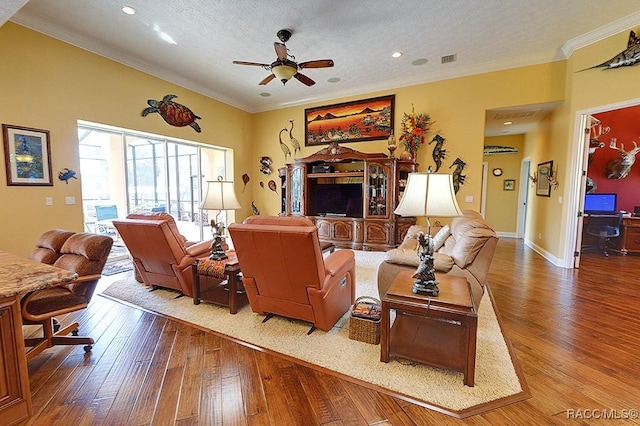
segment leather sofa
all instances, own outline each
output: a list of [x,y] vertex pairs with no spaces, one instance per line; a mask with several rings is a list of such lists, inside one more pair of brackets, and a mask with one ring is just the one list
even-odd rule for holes
[[209,258],[210,252],[211,240],[196,243],[188,241],[179,231],[174,219],[170,214],[163,212],[131,213],[124,219],[114,220],[113,223],[131,255],[136,266],[137,274],[145,285],[163,287],[177,290],[192,298],[192,285],[193,279],[191,266],[197,258]]
[[[477,307],[483,295],[489,269],[497,246],[498,238],[492,226],[478,213],[472,210],[464,210],[462,216],[454,218],[450,225],[431,227],[431,234],[434,238],[435,246],[434,265],[437,272],[465,277],[470,283],[474,301]],[[387,251],[385,260],[379,265],[377,279],[379,294],[382,297],[391,285],[400,270],[415,270],[419,263],[417,251],[417,234],[421,231],[427,233],[426,226],[414,225],[408,231],[400,247]]]
[[325,331],[330,330],[333,326],[351,306],[355,299],[355,261],[354,252],[348,249],[336,251],[324,258],[319,240],[317,227],[305,217],[250,216],[241,224],[231,224],[228,229],[231,236],[242,272],[244,286],[253,312],[268,315],[265,320],[273,314],[313,323],[312,332],[316,327]]

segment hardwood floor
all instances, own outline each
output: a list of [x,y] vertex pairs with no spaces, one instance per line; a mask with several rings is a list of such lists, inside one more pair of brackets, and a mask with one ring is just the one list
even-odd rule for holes
[[[79,319],[82,333],[97,339],[91,356],[85,357],[81,347],[58,347],[49,349],[28,362],[35,415],[27,424],[110,425],[232,425],[356,425],[379,424],[406,425],[448,424],[598,424],[608,415],[620,418],[615,424],[640,424],[637,415],[640,408],[640,315],[637,310],[640,293],[640,257],[590,254],[583,255],[580,270],[570,270],[554,267],[519,241],[502,238],[499,243],[489,279],[497,310],[523,369],[532,395],[530,399],[462,420],[453,418],[341,379],[238,344],[192,327],[95,296],[89,308],[62,320],[63,325],[73,317]],[[103,288],[119,276],[102,278]]]

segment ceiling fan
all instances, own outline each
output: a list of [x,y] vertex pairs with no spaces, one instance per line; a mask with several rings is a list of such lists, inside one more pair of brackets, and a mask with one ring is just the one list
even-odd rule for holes
[[334,67],[334,62],[330,59],[315,60],[298,63],[295,62],[295,57],[289,54],[285,43],[288,41],[292,34],[290,30],[283,29],[277,32],[277,36],[281,43],[274,42],[277,59],[270,64],[240,61],[233,61],[234,64],[256,66],[260,66],[272,73],[262,80],[258,85],[265,85],[276,78],[284,84],[293,77],[308,86],[314,85],[315,81],[298,71],[307,68],[317,68]]

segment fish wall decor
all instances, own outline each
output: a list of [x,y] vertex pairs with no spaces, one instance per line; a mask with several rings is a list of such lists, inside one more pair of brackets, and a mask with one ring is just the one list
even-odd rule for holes
[[612,69],[627,66],[632,66],[636,64],[640,61],[640,40],[634,31],[630,31],[627,48],[609,60],[597,65],[578,71],[579,72],[597,68]]

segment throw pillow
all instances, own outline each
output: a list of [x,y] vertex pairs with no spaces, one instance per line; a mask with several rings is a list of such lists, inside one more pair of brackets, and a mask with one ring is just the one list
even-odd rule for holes
[[436,251],[442,247],[445,241],[448,237],[450,234],[450,229],[449,225],[445,225],[445,226],[441,228],[433,238],[434,242],[434,251]]
[[[416,267],[420,264],[420,260],[416,250],[404,249],[399,248],[395,249],[392,249],[386,252],[385,260],[392,263]],[[439,272],[446,272],[450,271],[454,264],[453,258],[445,254],[439,253],[434,253],[434,268]]]
[[395,249],[391,249],[386,252],[385,260],[391,263],[413,266],[417,267],[420,261],[415,249],[401,248],[397,248]]

